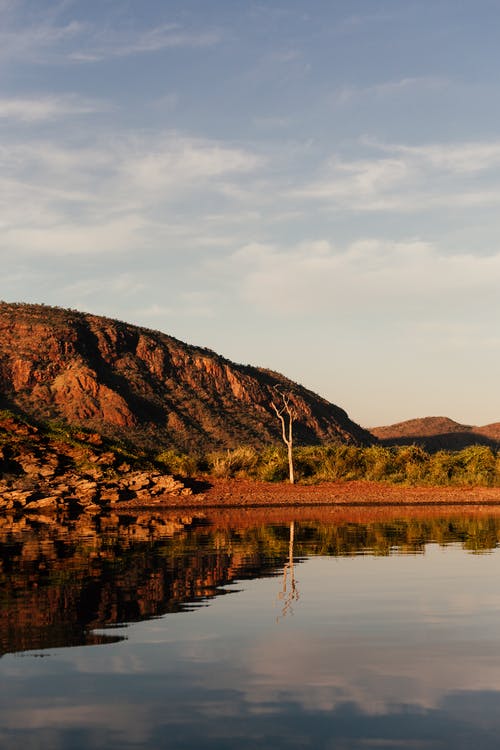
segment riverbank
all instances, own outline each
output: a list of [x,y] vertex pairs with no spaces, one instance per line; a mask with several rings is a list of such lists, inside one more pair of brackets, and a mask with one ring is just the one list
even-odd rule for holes
[[[273,483],[243,479],[222,479],[210,477],[193,484],[192,495],[174,496],[164,496],[158,505],[168,508],[240,508],[263,507],[338,506],[401,506],[500,505],[500,487],[480,487],[450,486],[444,487],[422,486],[406,486],[370,481],[324,482],[312,485]],[[134,500],[129,503],[121,503],[121,507],[136,507],[140,504]]]
[[[218,472],[186,472],[179,466],[166,466],[163,462],[109,443],[98,434],[81,431],[67,432],[65,428],[40,428],[5,411],[0,421],[0,512],[13,513],[99,514],[103,512],[120,512],[128,509],[149,508],[168,510],[182,508],[199,510],[206,508],[237,509],[257,507],[270,508],[321,506],[327,507],[366,506],[379,507],[467,505],[500,506],[500,486],[485,486],[494,483],[494,478],[474,484],[459,483],[440,485],[424,484],[414,485],[378,480],[326,480],[308,484],[291,485],[285,481],[265,481],[261,479],[212,476]],[[240,451],[224,456],[227,462],[237,453],[241,460]],[[449,458],[456,463],[458,454]],[[479,460],[474,450],[471,457]]]

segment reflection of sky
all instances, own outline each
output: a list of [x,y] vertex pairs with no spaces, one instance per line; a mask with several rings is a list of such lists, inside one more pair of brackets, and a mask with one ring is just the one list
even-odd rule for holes
[[368,748],[497,748],[500,725],[500,620],[499,553],[475,556],[454,547],[443,549],[430,545],[425,555],[398,557],[311,558],[296,567],[300,600],[294,603],[294,615],[277,620],[282,602],[277,598],[282,582],[275,578],[238,583],[232,595],[216,599],[210,605],[125,628],[128,641],[105,646],[56,650],[39,659],[33,654],[6,656],[0,662],[0,747],[5,748],[105,748],[154,747],[189,748]]

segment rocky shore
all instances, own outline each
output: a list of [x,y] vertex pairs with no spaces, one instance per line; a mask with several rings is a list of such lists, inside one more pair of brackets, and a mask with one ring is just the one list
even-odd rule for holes
[[99,513],[104,509],[132,505],[157,505],[168,499],[179,499],[191,495],[191,489],[169,474],[164,474],[154,468],[144,469],[131,465],[118,452],[108,449],[101,436],[96,433],[78,432],[59,439],[44,434],[40,429],[13,416],[0,417],[0,511],[25,512],[53,511]]

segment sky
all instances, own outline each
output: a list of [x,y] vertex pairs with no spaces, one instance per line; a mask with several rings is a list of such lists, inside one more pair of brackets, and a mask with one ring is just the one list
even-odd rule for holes
[[38,302],[95,313],[160,330],[192,344],[208,347],[234,361],[278,370],[345,409],[352,419],[367,427],[435,414],[476,425],[500,421],[498,386],[500,358],[500,76],[500,1],[491,0],[0,0],[0,298],[9,301]]

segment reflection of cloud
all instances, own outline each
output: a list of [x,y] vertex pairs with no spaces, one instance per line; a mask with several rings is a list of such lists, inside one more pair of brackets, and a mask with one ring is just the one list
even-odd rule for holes
[[[408,640],[402,645],[388,643],[390,636],[381,635],[369,640],[364,636],[351,636],[343,631],[334,638],[317,635],[308,642],[281,633],[263,642],[254,643],[250,652],[244,655],[249,673],[245,680],[245,700],[254,706],[273,704],[279,700],[284,691],[306,711],[333,710],[344,702],[355,702],[364,713],[383,714],[394,704],[403,699],[405,703],[433,709],[453,685],[463,685],[467,690],[500,689],[497,664],[491,664],[489,644],[476,648],[471,656],[464,653],[464,644],[459,643],[447,648],[441,643],[420,644],[415,633],[415,647],[410,651]],[[433,622],[430,616],[428,625],[443,626],[445,622]]]
[[77,732],[82,746],[104,746],[113,750],[133,744],[162,747],[167,737],[172,746],[203,747],[207,745],[223,747],[299,747],[303,748],[340,747],[351,750],[361,747],[380,747],[406,750],[410,747],[478,747],[482,750],[497,750],[500,725],[500,693],[457,692],[448,694],[439,706],[427,709],[397,701],[383,713],[366,712],[354,702],[344,701],[330,710],[305,709],[283,694],[279,702],[257,710],[242,703],[237,691],[201,691],[194,686],[189,696],[183,693],[177,694],[171,689],[163,692],[164,702],[157,697],[149,707],[131,702],[114,705],[109,694],[102,704],[85,703],[74,707],[45,707],[34,711],[25,705],[25,722],[18,711],[1,726],[0,739],[5,750],[17,749],[21,738],[27,747],[30,734],[36,731],[40,746],[53,746],[59,737],[64,744]]
[[[0,740],[3,739],[2,748],[19,747],[19,745],[9,745],[9,732],[14,731],[18,739],[20,734],[26,737],[35,731],[42,747],[54,747],[54,733],[72,732],[76,729],[85,734],[95,735],[97,731],[111,734],[109,747],[111,747],[111,736],[122,742],[142,743],[147,741],[151,730],[151,713],[147,706],[141,706],[136,704],[118,703],[109,700],[109,696],[101,696],[101,700],[95,702],[83,701],[74,705],[65,705],[61,702],[56,706],[46,703],[35,705],[23,701],[23,709],[12,709],[8,716],[2,715],[2,729],[0,729]],[[44,733],[47,741],[43,742]]]
[[[300,564],[302,604],[295,617],[275,627],[272,606],[277,578],[238,584],[244,588],[231,608],[231,596],[214,599],[211,607],[128,627],[129,642],[113,647],[66,650],[39,665],[9,658],[3,664],[9,687],[0,709],[0,743],[8,750],[26,745],[35,731],[39,745],[51,747],[77,733],[83,746],[101,745],[114,750],[134,743],[162,747],[167,736],[172,745],[204,747],[208,740],[215,747],[292,746],[311,748],[337,746],[353,749],[361,747],[478,747],[482,750],[496,750],[500,728],[500,688],[497,651],[497,619],[499,600],[492,557],[472,558],[454,546],[442,550],[431,544],[422,557],[312,558]],[[29,682],[29,694],[23,693],[23,679]]]

